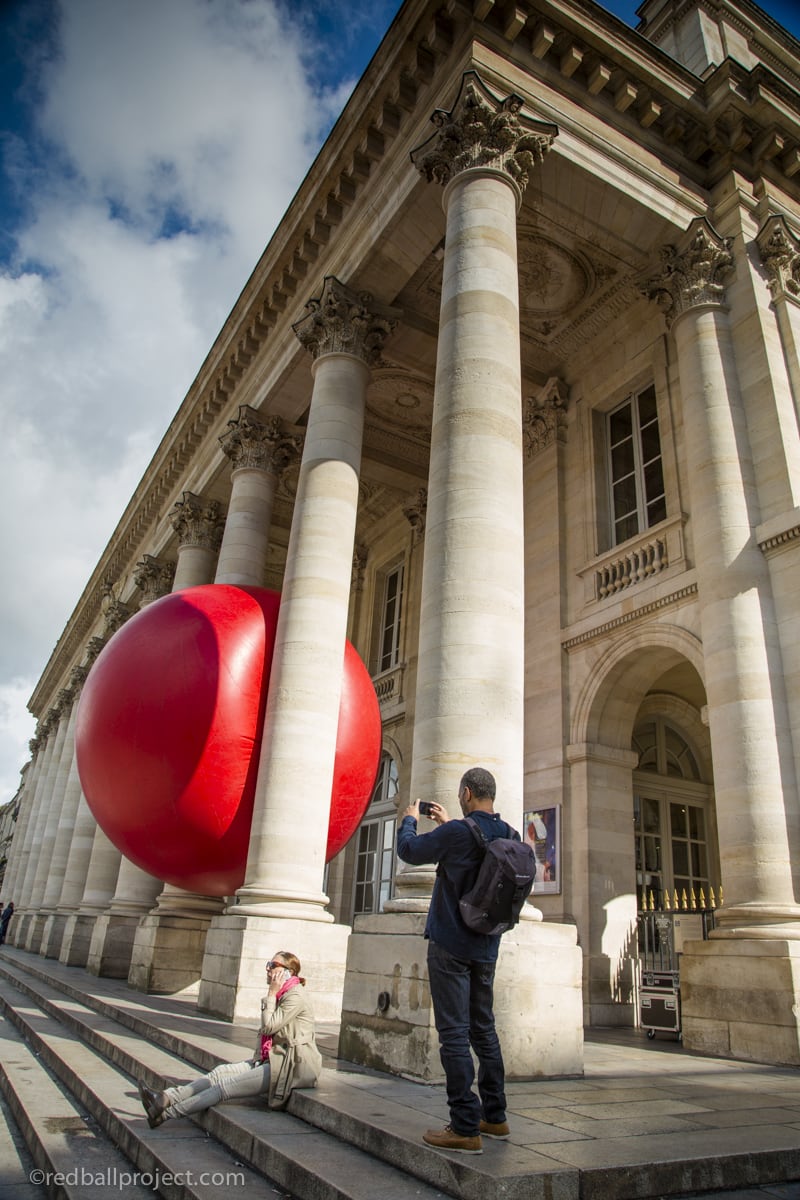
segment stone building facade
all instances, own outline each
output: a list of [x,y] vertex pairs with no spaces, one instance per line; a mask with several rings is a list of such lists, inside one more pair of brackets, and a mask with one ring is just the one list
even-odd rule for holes
[[[714,934],[682,946],[683,1041],[706,1052],[799,1064],[800,804],[800,45],[747,0],[644,0],[635,32],[590,0],[406,0],[206,358],[67,625],[30,701],[38,723],[3,891],[19,904],[14,943],[155,992],[196,986],[202,1007],[232,1016],[253,1016],[265,958],[278,943],[296,949],[316,984],[322,1015],[341,1016],[343,1056],[430,1078],[438,1071],[420,934],[433,874],[398,868],[392,853],[395,805],[420,794],[455,809],[458,777],[476,762],[497,774],[500,811],[520,827],[550,821],[557,860],[500,957],[497,1014],[515,1074],[579,1072],[583,1025],[634,1024],[638,910],[684,894],[717,908]],[[211,582],[266,585],[283,591],[245,885],[225,902],[166,887],[125,861],[92,822],[74,763],[74,720],[81,686],[99,649],[132,612],[170,590]],[[384,752],[374,801],[352,843],[326,868],[323,861],[344,637],[362,653],[381,701]]]

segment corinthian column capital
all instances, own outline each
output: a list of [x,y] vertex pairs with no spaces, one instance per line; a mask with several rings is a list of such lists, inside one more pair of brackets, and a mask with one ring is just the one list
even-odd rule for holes
[[412,529],[412,543],[416,546],[423,540],[425,532],[428,493],[426,488],[422,488],[417,491],[415,498],[403,507],[403,512]]
[[264,417],[249,405],[240,405],[237,417],[228,422],[228,431],[218,439],[222,449],[232,463],[233,469],[246,467],[260,469],[278,476],[299,454],[302,443],[302,437],[287,433],[284,422],[278,416]]
[[215,551],[219,549],[224,525],[224,519],[219,501],[206,499],[193,493],[186,491],[174,506],[169,515],[173,528],[177,534],[180,548],[188,546]]
[[800,299],[800,241],[791,230],[782,214],[774,214],[768,218],[759,231],[756,238],[762,262],[767,272],[767,281],[773,300],[789,296],[796,300]]
[[104,634],[107,639],[114,633],[133,615],[134,609],[117,598],[110,582],[107,582],[104,588],[101,609],[104,620]]
[[662,264],[661,272],[644,283],[642,290],[645,295],[656,302],[662,309],[669,326],[684,312],[701,306],[725,304],[725,289],[734,271],[734,261],[731,251],[732,239],[720,237],[704,216],[692,221],[680,243],[663,247],[661,252]]
[[136,565],[133,572],[133,579],[142,596],[140,608],[169,593],[175,576],[176,564],[168,560],[161,559],[146,553]]
[[526,454],[528,460],[558,440],[564,440],[566,436],[566,413],[569,396],[569,389],[563,381],[553,376],[538,392],[528,397],[523,413],[523,432]]
[[520,115],[524,99],[513,93],[501,100],[492,94],[475,71],[468,71],[463,76],[459,94],[451,111],[436,109],[431,118],[438,131],[411,153],[412,162],[427,180],[445,185],[458,174],[472,168],[491,168],[507,174],[521,192],[525,189],[531,169],[542,161],[558,132],[557,126]]
[[322,295],[317,299],[310,300],[306,306],[307,315],[292,326],[301,344],[317,359],[323,355],[333,353],[345,353],[359,358],[369,366],[378,361],[385,341],[396,325],[399,312],[376,303],[371,295],[365,292],[357,293],[330,275],[324,279]]

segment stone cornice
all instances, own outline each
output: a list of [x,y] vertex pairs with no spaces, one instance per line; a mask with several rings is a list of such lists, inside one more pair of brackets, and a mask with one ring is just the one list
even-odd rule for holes
[[562,640],[562,649],[569,651],[605,636],[610,632],[623,626],[640,621],[661,610],[683,602],[695,596],[698,590],[696,583],[691,583],[669,594],[652,601],[574,636]]

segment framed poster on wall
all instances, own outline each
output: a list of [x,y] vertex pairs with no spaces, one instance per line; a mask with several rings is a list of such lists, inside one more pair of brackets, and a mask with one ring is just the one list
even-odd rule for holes
[[546,808],[539,808],[524,813],[524,840],[533,848],[537,866],[537,870],[533,890],[534,894],[548,894],[561,893],[560,835],[560,804]]

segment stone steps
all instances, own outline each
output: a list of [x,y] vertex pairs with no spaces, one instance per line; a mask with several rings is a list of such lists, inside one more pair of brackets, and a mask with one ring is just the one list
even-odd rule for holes
[[[442,1192],[414,1179],[333,1132],[318,1129],[292,1112],[266,1113],[262,1101],[228,1103],[191,1120],[171,1123],[150,1131],[142,1111],[134,1080],[141,1078],[154,1087],[187,1078],[221,1060],[247,1056],[248,1050],[233,1050],[230,1041],[253,1041],[249,1031],[232,1031],[225,1023],[199,1017],[190,1023],[181,1013],[181,1003],[160,999],[159,1021],[147,1021],[147,999],[104,997],[80,986],[83,976],[61,981],[57,966],[0,961],[0,1011],[16,1031],[12,1037],[51,1088],[31,1113],[20,1079],[22,1072],[7,1072],[3,1086],[14,1098],[14,1112],[38,1165],[51,1172],[63,1169],[64,1155],[56,1146],[48,1158],[43,1147],[42,1121],[69,1120],[72,1131],[87,1116],[105,1138],[106,1170],[137,1172],[156,1183],[158,1193],[170,1200],[206,1200],[246,1183],[248,1200],[276,1200],[276,1184],[299,1200],[411,1200],[441,1200]],[[50,1071],[73,1097],[65,1098],[49,1078]],[[172,1019],[168,1027],[163,1026],[164,1008]],[[98,1139],[97,1152],[102,1158],[103,1146]],[[92,1200],[102,1200],[93,1187]]]

